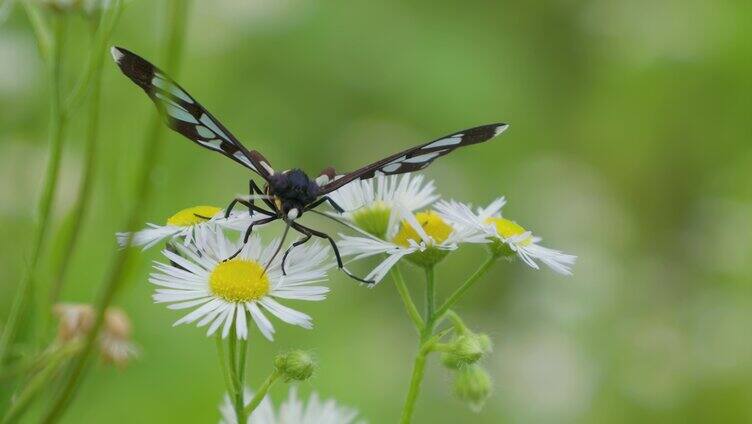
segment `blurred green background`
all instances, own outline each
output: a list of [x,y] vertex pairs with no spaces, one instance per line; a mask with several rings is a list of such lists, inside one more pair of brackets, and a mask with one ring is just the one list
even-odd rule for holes
[[[313,173],[330,164],[343,171],[443,134],[499,120],[512,124],[510,130],[494,142],[456,152],[425,171],[445,197],[483,204],[502,194],[509,198],[504,214],[544,237],[544,244],[580,256],[571,278],[544,269],[536,272],[519,263],[499,263],[457,308],[473,329],[491,334],[496,346],[486,365],[495,380],[495,393],[479,414],[452,398],[450,374],[432,357],[415,417],[417,423],[582,422],[752,422],[752,211],[750,121],[752,90],[752,9],[749,1],[538,1],[534,2],[218,0],[193,2],[179,81],[246,144],[263,152],[278,169],[299,166]],[[334,272],[328,301],[293,305],[315,317],[313,332],[277,323],[278,335],[273,344],[252,333],[249,380],[257,386],[269,371],[274,352],[293,347],[313,349],[321,364],[317,376],[300,387],[358,408],[372,424],[398,421],[417,342],[391,281],[368,290]],[[157,250],[141,255],[117,303],[131,315],[143,357],[123,371],[96,365],[64,422],[215,422],[223,387],[213,341],[193,326],[170,327],[180,314],[151,303],[147,272]],[[48,115],[46,75],[25,15],[18,9],[0,27],[0,317],[4,320],[28,255],[34,212],[46,160]],[[131,203],[144,133],[155,109],[109,60],[105,65],[102,123],[94,198],[63,298],[69,301],[91,302],[104,276]],[[146,205],[149,221],[161,223],[178,209],[200,203],[221,205],[247,188],[246,170],[169,132],[157,167],[154,202]],[[161,1],[130,0],[112,41],[160,63],[164,16]],[[74,119],[66,147],[55,211],[55,230],[73,201],[82,164],[83,111]],[[446,294],[481,261],[482,248],[467,247],[441,265],[439,288]],[[66,82],[70,84],[88,50],[83,21],[75,18],[65,50]],[[278,402],[287,390],[281,384],[272,393]],[[423,284],[416,272],[408,273],[413,285]]]

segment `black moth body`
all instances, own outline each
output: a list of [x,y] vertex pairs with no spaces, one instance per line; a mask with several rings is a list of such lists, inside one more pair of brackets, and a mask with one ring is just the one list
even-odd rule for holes
[[[283,273],[285,260],[291,249],[308,241],[313,237],[325,239],[330,243],[337,260],[338,267],[354,279],[366,283],[372,283],[351,274],[344,266],[335,241],[327,234],[305,226],[296,220],[307,212],[326,202],[341,214],[342,208],[326,195],[351,182],[373,178],[378,174],[393,175],[418,171],[428,166],[437,158],[447,154],[458,148],[487,141],[507,130],[508,124],[498,123],[480,126],[454,133],[392,155],[349,173],[336,174],[333,168],[327,168],[313,180],[302,170],[275,171],[265,157],[258,151],[248,149],[186,91],[163,72],[141,57],[123,48],[113,47],[111,51],[115,61],[123,73],[146,92],[155,104],[170,128],[203,147],[224,155],[258,174],[265,182],[263,189],[250,179],[250,196],[246,198],[235,198],[225,211],[228,215],[237,202],[247,207],[252,214],[259,213],[263,217],[250,224],[245,234],[246,243],[254,227],[282,219],[291,228],[301,234],[302,238],[292,244],[283,255],[282,266]],[[261,200],[267,208],[257,206],[254,200]]]

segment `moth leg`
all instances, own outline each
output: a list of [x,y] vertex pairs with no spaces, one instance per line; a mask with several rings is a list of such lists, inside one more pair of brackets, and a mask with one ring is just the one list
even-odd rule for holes
[[[254,189],[256,193],[262,196],[266,194],[256,183],[255,181],[251,179],[249,184],[253,193]],[[260,199],[272,210],[276,210],[276,208],[274,204],[271,200],[267,199]]]
[[314,208],[325,202],[327,202],[340,214],[344,212],[344,209],[328,196],[323,196],[312,203],[306,207],[306,210],[310,210]]
[[304,234],[309,233],[312,235],[329,241],[335,255],[338,267],[342,271],[351,278],[363,283],[371,285],[371,284],[375,284],[375,281],[357,277],[345,268],[338,248],[333,238],[327,234],[304,226],[293,221],[292,227]]
[[304,235],[304,237],[297,241],[293,242],[284,254],[281,263],[281,269],[283,275],[287,275],[286,273],[285,266],[286,260],[292,249],[296,247],[304,244],[312,238],[312,234],[301,231],[297,228],[293,227]]
[[247,229],[244,235],[243,243],[239,249],[233,254],[224,260],[225,261],[231,260],[237,256],[242,250],[245,245],[248,241],[251,235],[254,226],[259,225],[263,225],[274,221],[280,218],[276,216],[270,216],[272,217],[262,219],[251,223]]

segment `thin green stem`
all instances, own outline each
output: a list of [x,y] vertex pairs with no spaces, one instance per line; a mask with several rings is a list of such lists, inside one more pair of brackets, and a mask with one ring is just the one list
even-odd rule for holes
[[494,255],[488,257],[484,263],[454,292],[449,297],[436,312],[435,316],[439,319],[443,318],[447,311],[455,305],[462,297],[495,263],[497,259]]
[[461,318],[457,313],[452,310],[447,310],[445,316],[451,320],[453,324],[453,326],[457,329],[459,333],[465,333],[468,331],[466,326]]
[[424,323],[416,306],[412,299],[409,291],[403,277],[398,264],[391,269],[390,273],[407,312],[417,331],[420,333],[424,327]]
[[221,369],[225,383],[228,393],[234,393],[236,389],[232,380],[229,373],[226,355],[225,357],[224,341],[221,336],[221,332],[217,332],[215,337],[216,341],[217,350]]
[[[72,400],[85,370],[88,359],[93,350],[97,334],[103,323],[105,309],[109,306],[125,280],[128,262],[133,254],[131,249],[123,249],[116,252],[108,275],[102,285],[101,291],[95,305],[97,312],[92,330],[87,336],[83,350],[72,362],[66,377],[63,381],[59,394],[54,398],[48,411],[42,422],[50,424],[58,421]],[[155,117],[152,121],[145,139],[142,166],[140,171],[133,205],[125,228],[132,233],[144,219],[144,211],[151,198],[153,172],[160,150],[161,121]],[[168,4],[169,14],[167,27],[169,31],[166,45],[167,57],[165,69],[174,75],[182,51],[189,1],[183,0],[170,0]]]
[[424,268],[426,281],[426,313],[427,321],[433,319],[435,306],[435,296],[434,273],[434,269],[432,266]]
[[246,416],[244,409],[244,396],[245,384],[246,362],[246,357],[248,345],[248,340],[246,338],[239,341],[238,364],[238,389],[235,394],[236,412],[238,415],[239,423],[246,423]]
[[87,65],[75,85],[71,93],[67,98],[64,104],[66,111],[69,115],[83,103],[89,90],[93,94],[93,90],[97,83],[95,80],[99,78],[97,75],[101,66],[103,53],[105,53],[111,34],[122,12],[122,0],[114,0],[110,7],[109,7],[101,13],[96,32],[92,44],[91,53],[88,58]]
[[[0,366],[4,365],[9,348],[13,344],[21,322],[20,317],[25,314],[26,307],[29,299],[34,299],[36,270],[48,229],[52,206],[56,190],[66,123],[60,106],[61,79],[61,48],[62,40],[65,30],[65,22],[63,18],[57,17],[53,19],[54,33],[53,39],[50,43],[50,58],[48,66],[50,85],[50,112],[51,120],[49,140],[50,150],[42,191],[38,206],[36,225],[32,239],[32,247],[30,257],[25,274],[18,287],[3,333],[0,337]],[[36,10],[32,7],[26,10]]]
[[4,417],[2,422],[5,423],[17,422],[26,411],[36,397],[46,386],[63,364],[65,360],[80,350],[83,345],[79,342],[74,342],[63,346],[45,356],[45,366],[42,370],[35,374],[23,388]]
[[434,273],[434,267],[425,267],[426,289],[426,308],[425,324],[420,333],[420,341],[419,348],[414,361],[410,385],[406,398],[402,413],[401,420],[401,424],[409,424],[411,421],[416,402],[420,392],[421,385],[423,380],[427,358],[428,354],[432,351],[433,345],[439,340],[432,336],[435,326],[435,319],[434,308],[435,304]]
[[419,349],[414,360],[410,386],[405,401],[400,422],[402,424],[409,424],[411,421],[415,405],[420,392],[420,388],[423,380],[427,358],[427,356],[430,350],[424,348],[425,330],[423,338],[422,336]]
[[[58,300],[65,281],[66,273],[76,246],[90,199],[91,189],[93,185],[96,155],[96,148],[99,132],[102,64],[106,53],[107,42],[122,11],[122,4],[121,0],[114,0],[112,8],[102,12],[96,31],[93,35],[91,52],[84,74],[89,76],[86,80],[86,86],[91,91],[88,107],[88,125],[86,134],[84,166],[76,199],[74,206],[70,214],[71,222],[67,232],[65,232],[59,259],[50,290],[50,302],[54,303]],[[68,105],[66,109],[69,115],[72,106]]]
[[255,394],[251,401],[245,408],[245,412],[246,416],[251,416],[252,412],[257,408],[268,392],[269,390],[281,375],[277,370],[274,370],[267,378]]
[[236,414],[237,423],[244,423],[243,417],[244,413],[243,406],[243,390],[244,390],[238,370],[239,364],[238,340],[236,336],[235,325],[233,325],[228,340],[229,346],[228,353],[228,357],[230,377],[233,382],[235,389],[230,395],[233,402],[234,409]]
[[50,54],[50,50],[52,49],[53,37],[50,29],[38,6],[34,5],[31,0],[23,0],[22,4],[35,34],[39,51],[42,58],[46,61]]

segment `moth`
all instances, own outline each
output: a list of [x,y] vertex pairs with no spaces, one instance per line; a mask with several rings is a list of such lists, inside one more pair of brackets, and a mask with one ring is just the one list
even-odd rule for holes
[[[326,202],[339,213],[345,212],[327,195],[348,183],[372,178],[378,174],[391,175],[413,172],[424,169],[436,159],[462,147],[487,141],[504,132],[509,126],[504,123],[497,123],[466,129],[402,151],[345,174],[337,174],[332,167],[326,168],[314,178],[310,178],[303,170],[297,168],[283,171],[276,171],[262,154],[255,150],[249,150],[185,90],[162,71],[143,58],[123,48],[113,46],[110,53],[121,71],[138,86],[142,88],[155,104],[169,127],[201,146],[224,155],[255,173],[265,181],[262,189],[251,177],[249,183],[250,196],[234,198],[226,210],[227,216],[238,202],[247,207],[250,213],[262,214],[263,218],[253,221],[244,233],[244,242],[248,241],[254,227],[281,220],[287,224],[283,238],[291,227],[303,236],[289,246],[283,257],[282,264],[283,273],[285,259],[291,250],[315,237],[327,240],[331,245],[339,268],[352,278],[365,283],[374,283],[355,276],[345,268],[337,245],[333,238],[327,234],[301,224],[298,220],[303,214]],[[261,200],[267,208],[256,205],[254,200]]]

